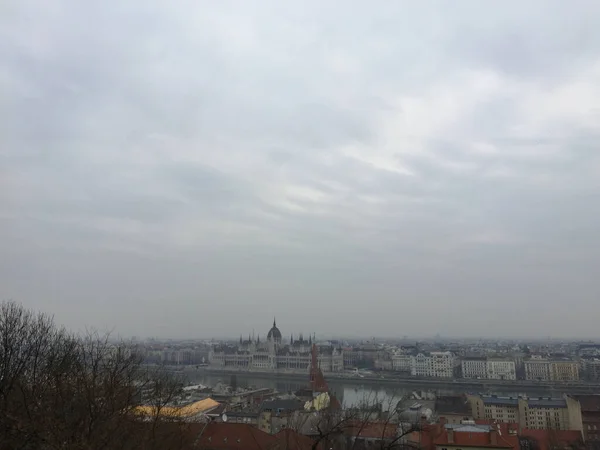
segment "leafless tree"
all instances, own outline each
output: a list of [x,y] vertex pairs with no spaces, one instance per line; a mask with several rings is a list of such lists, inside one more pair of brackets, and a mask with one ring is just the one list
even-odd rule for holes
[[394,394],[389,396],[381,403],[375,393],[369,393],[355,406],[344,409],[326,408],[320,411],[312,411],[297,413],[289,423],[289,427],[302,434],[310,435],[314,439],[313,449],[359,450],[364,443],[364,435],[367,430],[375,428],[377,435],[371,437],[375,443],[368,448],[376,448],[384,450],[399,449],[413,447],[404,441],[405,437],[414,431],[420,430],[420,423],[400,423],[396,410],[396,405],[401,397]]
[[[181,441],[183,423],[172,417],[164,418],[160,409],[172,400],[178,387],[164,374],[144,370],[135,348],[121,343],[111,343],[108,335],[90,331],[83,336],[73,335],[55,325],[50,315],[34,313],[13,302],[2,302],[0,306],[0,437],[0,450],[118,449],[122,450],[164,448],[177,448],[176,442]],[[144,390],[155,406],[147,421],[142,421],[132,412]]]

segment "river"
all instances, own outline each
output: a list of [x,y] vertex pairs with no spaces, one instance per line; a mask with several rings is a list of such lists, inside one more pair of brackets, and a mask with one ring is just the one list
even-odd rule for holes
[[[448,389],[438,389],[421,388],[414,386],[395,387],[382,385],[346,383],[342,380],[328,380],[330,390],[344,406],[356,405],[365,402],[369,404],[380,403],[386,411],[390,405],[395,405],[402,398],[414,392],[421,393],[421,391],[427,389],[431,392],[440,395],[464,394],[464,390]],[[238,387],[271,388],[283,393],[293,392],[297,390],[308,386],[308,380],[304,382],[297,380],[287,380],[279,378],[253,377],[252,374],[240,373],[235,376]],[[218,383],[232,384],[232,375],[220,374],[213,374],[205,372],[196,372],[192,371],[183,373],[187,382],[194,384],[200,384],[208,386],[214,386]],[[514,393],[503,393],[504,396],[518,396]]]

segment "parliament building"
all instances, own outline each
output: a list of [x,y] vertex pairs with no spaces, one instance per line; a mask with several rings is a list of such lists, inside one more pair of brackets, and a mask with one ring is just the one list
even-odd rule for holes
[[[240,337],[239,345],[222,345],[216,346],[209,352],[209,365],[214,368],[248,371],[270,371],[309,372],[311,363],[311,350],[314,343],[311,336],[307,341],[301,334],[297,340],[292,335],[288,343],[283,342],[281,333],[274,319],[272,328],[268,332],[266,340],[261,342],[260,337],[254,339],[249,336],[248,340],[244,340]],[[317,356],[319,368],[324,372],[338,372],[343,370],[343,353],[341,347],[329,346],[317,346]]]

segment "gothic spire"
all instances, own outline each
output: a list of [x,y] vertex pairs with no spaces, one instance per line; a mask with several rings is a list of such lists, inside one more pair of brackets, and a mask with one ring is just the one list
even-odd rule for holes
[[294,341],[293,337],[293,333],[292,332],[290,339],[290,344],[293,345]]
[[275,328],[276,326],[276,322],[275,317],[274,315],[273,327]]

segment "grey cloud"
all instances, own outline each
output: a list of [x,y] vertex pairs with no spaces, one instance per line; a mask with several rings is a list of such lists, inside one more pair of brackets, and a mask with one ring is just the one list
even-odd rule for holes
[[[469,0],[457,6],[441,1],[380,4],[304,2],[284,7],[279,3],[205,2],[166,7],[157,2],[79,4],[67,1],[50,4],[32,0],[12,3],[0,22],[3,40],[0,49],[0,246],[0,296],[53,312],[70,327],[101,326],[136,335],[236,335],[276,314],[287,328],[321,333],[404,334],[546,334],[547,327],[563,335],[593,335],[596,325],[588,318],[571,316],[572,304],[588,308],[600,290],[591,271],[598,265],[597,239],[600,160],[596,152],[600,72],[600,11],[596,1],[505,3],[493,7]],[[553,308],[536,327],[522,321],[495,323],[488,318],[519,307],[534,312],[543,304]],[[467,331],[457,311],[478,303]],[[363,318],[375,310],[387,311],[367,325]]]

